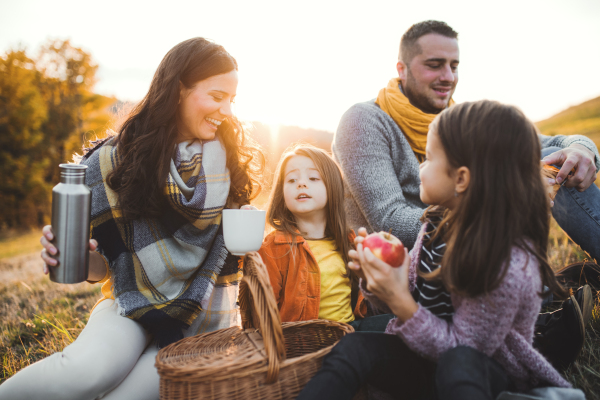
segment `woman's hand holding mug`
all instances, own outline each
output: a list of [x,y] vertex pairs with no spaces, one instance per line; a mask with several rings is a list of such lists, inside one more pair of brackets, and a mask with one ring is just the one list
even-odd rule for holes
[[234,255],[239,256],[244,256],[247,252],[259,250],[262,244],[264,236],[266,211],[260,210],[251,205],[244,205],[238,209],[223,209],[223,230],[225,245],[228,250]]

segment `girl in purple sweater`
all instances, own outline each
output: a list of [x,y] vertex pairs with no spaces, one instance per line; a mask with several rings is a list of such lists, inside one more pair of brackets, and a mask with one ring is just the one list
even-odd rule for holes
[[540,309],[543,284],[560,297],[567,295],[556,281],[546,258],[549,227],[549,207],[540,173],[540,146],[535,127],[518,109],[490,101],[458,104],[442,112],[429,127],[425,160],[420,167],[420,195],[423,202],[430,205],[422,219],[424,223],[416,243],[400,268],[393,268],[377,258],[361,243],[367,231],[362,227],[356,240],[357,250],[350,252],[350,266],[361,278],[361,286],[366,298],[379,308],[398,316],[388,324],[386,333],[357,333],[345,336],[326,358],[320,371],[303,390],[299,399],[350,399],[365,382],[398,398],[495,399],[501,391],[522,391],[539,386],[570,387],[568,383],[532,345],[534,325]]

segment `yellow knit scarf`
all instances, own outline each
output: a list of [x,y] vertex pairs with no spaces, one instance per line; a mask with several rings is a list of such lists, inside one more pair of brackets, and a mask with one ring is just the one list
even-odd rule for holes
[[[437,115],[425,113],[411,104],[408,99],[399,88],[400,78],[392,78],[386,87],[381,89],[377,97],[376,102],[384,112],[385,112],[398,124],[405,136],[420,163],[425,159],[425,148],[427,140],[427,135],[430,124]],[[449,105],[453,105],[454,101],[451,99]]]

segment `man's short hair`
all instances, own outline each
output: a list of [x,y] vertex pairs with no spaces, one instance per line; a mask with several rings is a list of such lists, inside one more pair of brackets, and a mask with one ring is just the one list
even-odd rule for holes
[[421,46],[416,41],[421,37],[427,34],[433,33],[457,40],[458,33],[449,26],[445,22],[432,20],[422,21],[411,26],[403,35],[400,42],[399,61],[403,61],[407,66],[413,58],[422,52]]

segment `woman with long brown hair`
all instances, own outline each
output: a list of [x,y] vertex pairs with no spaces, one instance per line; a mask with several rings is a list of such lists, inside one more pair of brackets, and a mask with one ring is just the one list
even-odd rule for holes
[[[225,208],[237,208],[250,202],[260,191],[258,175],[263,163],[262,155],[249,139],[232,111],[238,81],[236,60],[221,46],[202,38],[193,38],[180,43],[168,52],[157,69],[147,95],[134,109],[117,134],[100,141],[84,155],[81,163],[87,165],[86,184],[92,189],[91,242],[89,282],[102,282],[102,297],[94,307],[88,323],[75,342],[63,350],[19,372],[0,387],[0,399],[40,398],[53,399],[158,399],[158,375],[153,364],[158,349],[185,336],[231,326],[238,322],[236,302],[239,277],[237,259],[226,251],[222,234],[221,211]],[[58,268],[51,227],[43,228],[43,259],[47,265]]]

